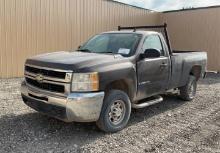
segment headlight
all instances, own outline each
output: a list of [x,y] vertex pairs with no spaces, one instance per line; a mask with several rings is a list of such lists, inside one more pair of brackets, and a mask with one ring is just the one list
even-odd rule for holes
[[96,72],[92,73],[74,73],[73,76],[72,83],[72,87],[71,87],[73,92],[76,91],[74,92],[85,91],[98,91],[99,85],[99,80],[98,73]]

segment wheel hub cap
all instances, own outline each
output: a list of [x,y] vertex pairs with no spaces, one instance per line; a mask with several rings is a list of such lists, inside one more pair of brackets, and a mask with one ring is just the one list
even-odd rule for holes
[[117,124],[121,123],[122,119],[123,120],[125,113],[125,105],[123,101],[119,100],[118,100],[114,102],[111,107],[109,114],[109,119],[112,124]]

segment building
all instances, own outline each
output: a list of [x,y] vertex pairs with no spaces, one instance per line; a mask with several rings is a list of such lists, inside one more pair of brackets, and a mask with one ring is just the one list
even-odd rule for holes
[[168,23],[169,29],[170,38],[171,38],[172,47],[176,49],[189,50],[197,50],[206,51],[208,54],[208,70],[216,71],[220,72],[220,33],[219,29],[220,25],[220,6],[215,6],[213,7],[208,7],[193,9],[184,10],[176,11],[170,11],[162,13],[161,21]]
[[20,77],[23,76],[23,69],[25,59],[37,54],[62,50],[71,50],[75,49],[83,42],[93,35],[105,31],[116,30],[119,25],[133,26],[138,25],[152,25],[161,24],[167,21],[172,43],[174,49],[203,50],[208,51],[209,61],[208,66],[209,70],[216,70],[220,71],[220,61],[218,56],[220,56],[220,33],[218,29],[220,22],[220,7],[217,7],[171,12],[160,13],[108,0],[18,0],[0,0],[0,78]]

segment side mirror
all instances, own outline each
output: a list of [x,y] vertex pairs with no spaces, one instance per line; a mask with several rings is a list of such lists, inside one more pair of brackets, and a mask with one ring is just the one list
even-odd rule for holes
[[144,53],[142,54],[141,55],[142,58],[157,58],[161,56],[161,54],[159,50],[151,48],[152,49],[146,49]]
[[78,46],[78,49],[82,48],[81,47],[81,46],[82,45]]

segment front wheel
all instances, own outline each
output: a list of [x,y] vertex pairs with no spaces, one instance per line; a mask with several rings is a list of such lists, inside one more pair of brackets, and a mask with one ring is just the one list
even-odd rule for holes
[[180,88],[180,96],[183,100],[188,101],[189,101],[193,100],[196,94],[197,86],[197,81],[195,76],[190,75],[189,79],[186,85]]
[[129,120],[131,111],[131,104],[130,100],[128,96],[125,92],[118,90],[111,90],[107,95],[104,100],[103,106],[102,109],[99,120],[96,123],[98,127],[102,130],[106,132],[116,132],[122,130],[127,124]]

